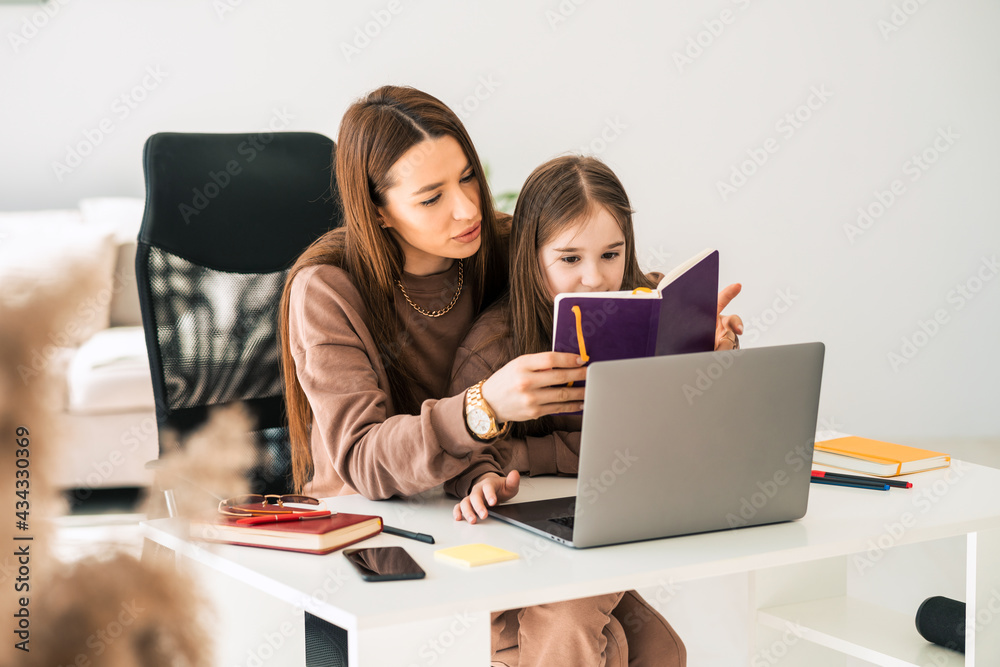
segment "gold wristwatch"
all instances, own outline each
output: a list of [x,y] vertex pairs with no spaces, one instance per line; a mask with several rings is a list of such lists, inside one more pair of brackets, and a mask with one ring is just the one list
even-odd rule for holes
[[485,379],[467,390],[465,399],[466,421],[468,428],[475,438],[485,441],[493,439],[506,433],[509,429],[511,424],[509,421],[498,425],[495,414],[483,397],[481,389]]

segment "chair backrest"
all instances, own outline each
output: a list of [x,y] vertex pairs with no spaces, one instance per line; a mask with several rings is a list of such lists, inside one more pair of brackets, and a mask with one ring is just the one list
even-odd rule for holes
[[258,446],[258,464],[248,473],[253,491],[268,493],[288,490],[290,461],[277,333],[279,301],[288,270],[304,249],[326,231],[342,224],[332,174],[334,141],[317,133],[280,133],[236,134],[158,133],[146,140],[143,159],[146,188],[146,205],[137,245],[136,270],[159,432],[172,428],[182,436],[203,423],[212,407],[242,402],[258,420],[253,437]]

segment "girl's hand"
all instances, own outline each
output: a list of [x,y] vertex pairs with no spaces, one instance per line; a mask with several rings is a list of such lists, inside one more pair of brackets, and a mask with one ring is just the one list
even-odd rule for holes
[[498,422],[531,420],[549,414],[581,411],[583,406],[584,388],[565,386],[570,382],[579,382],[586,379],[586,371],[579,356],[569,353],[544,352],[521,356],[509,362],[490,377],[482,386],[482,396],[494,412]]
[[468,496],[454,507],[453,514],[456,521],[466,520],[471,524],[476,524],[477,518],[486,519],[488,515],[487,507],[514,498],[519,488],[520,473],[516,470],[512,470],[505,478],[491,473],[475,484]]
[[723,316],[722,312],[725,308],[741,291],[741,284],[737,283],[728,286],[719,292],[718,302],[715,350],[726,350],[739,349],[738,335],[743,333],[743,324],[741,318],[737,315]]

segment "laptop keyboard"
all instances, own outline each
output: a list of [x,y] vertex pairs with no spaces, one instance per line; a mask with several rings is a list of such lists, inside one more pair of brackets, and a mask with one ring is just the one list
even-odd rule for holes
[[564,516],[562,517],[551,518],[548,520],[561,525],[573,529],[575,517],[573,516]]

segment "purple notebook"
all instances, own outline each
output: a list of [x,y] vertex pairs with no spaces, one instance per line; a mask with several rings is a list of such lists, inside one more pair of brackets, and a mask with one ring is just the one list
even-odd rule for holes
[[668,273],[652,293],[633,293],[628,291],[560,294],[555,298],[553,342],[553,351],[580,353],[575,307],[580,307],[580,322],[586,351],[591,362],[707,351],[714,351],[718,295],[718,250],[707,249]]

